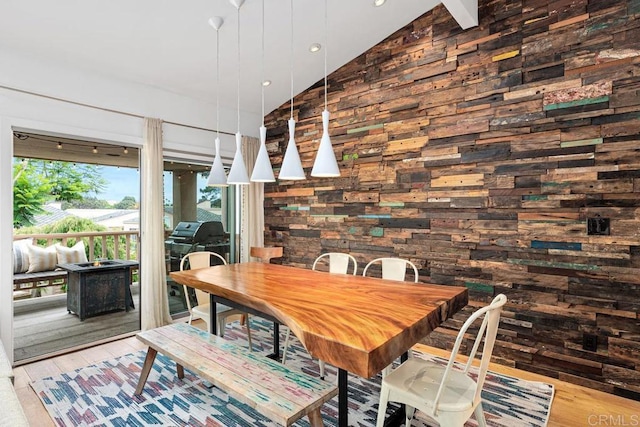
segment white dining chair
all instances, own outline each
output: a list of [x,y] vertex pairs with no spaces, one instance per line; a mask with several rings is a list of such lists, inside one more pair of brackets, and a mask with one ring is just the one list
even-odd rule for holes
[[349,274],[349,267],[351,263],[353,267],[351,274],[356,275],[358,266],[357,260],[352,255],[338,252],[330,252],[321,255],[316,258],[312,266],[312,270],[317,270],[322,264],[328,264],[328,269],[330,273],[345,274]]
[[[187,286],[183,284],[183,288],[189,314],[188,324],[197,319],[201,319],[207,324],[207,330],[210,330],[210,303],[209,294],[199,289],[195,289],[197,305],[192,306]],[[202,251],[189,253],[181,259],[180,267],[180,271],[183,271],[188,263],[190,270],[205,268],[210,267],[213,261],[219,261],[226,266],[227,263],[225,258],[215,252]],[[252,350],[251,334],[248,314],[246,312],[217,303],[216,306],[216,332],[218,336],[223,337],[228,318],[238,315],[241,317],[245,316],[245,323],[247,330],[247,338],[250,350]]]
[[363,276],[367,276],[367,272],[372,265],[379,263],[381,263],[382,273],[382,278],[388,280],[401,281],[405,281],[407,267],[411,267],[414,273],[414,282],[418,283],[419,277],[418,269],[415,264],[408,260],[400,258],[382,257],[384,258],[378,258],[371,261],[366,265],[363,271]]
[[[501,310],[507,300],[506,295],[500,294],[488,305],[478,310],[468,318],[459,331],[449,360],[446,366],[417,357],[409,359],[382,379],[377,422],[377,427],[383,427],[387,405],[389,401],[406,404],[406,426],[410,426],[415,410],[419,410],[443,426],[463,426],[473,413],[480,427],[486,426],[481,400],[481,394],[497,333]],[[463,368],[456,360],[461,344],[470,326],[479,318],[483,318],[467,362]],[[484,341],[477,377],[471,375],[470,370],[481,342]]]
[[[338,274],[349,274],[349,268],[350,264],[354,265],[351,274],[356,275],[358,266],[357,260],[350,254],[334,252],[330,252],[321,255],[316,258],[312,266],[312,270],[316,270],[321,264],[328,261],[328,265],[329,273]],[[288,327],[285,339],[282,358],[282,363],[286,364],[286,356],[290,341],[291,331]],[[324,379],[325,373],[325,363],[323,360],[319,360],[320,379]]]

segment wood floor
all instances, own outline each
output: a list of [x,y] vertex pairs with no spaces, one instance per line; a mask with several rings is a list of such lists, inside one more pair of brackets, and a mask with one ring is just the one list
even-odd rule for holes
[[[629,426],[640,425],[640,402],[630,400],[561,381],[499,365],[492,364],[490,369],[508,375],[534,381],[542,381],[554,384],[556,388],[549,423],[549,427],[598,426]],[[90,348],[14,368],[16,391],[31,425],[41,427],[55,426],[36,395],[29,385],[30,381],[72,370],[94,363],[144,349],[144,345],[134,337],[132,337]],[[419,345],[420,350],[447,357],[447,353],[442,350]],[[198,326],[202,327],[202,321]]]

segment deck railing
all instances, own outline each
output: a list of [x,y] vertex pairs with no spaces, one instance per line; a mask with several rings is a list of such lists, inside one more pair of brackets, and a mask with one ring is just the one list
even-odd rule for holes
[[[139,231],[101,231],[99,232],[85,232],[14,235],[14,240],[32,238],[35,245],[42,247],[46,247],[59,243],[64,246],[72,246],[80,240],[84,241],[88,261],[93,261],[97,259],[115,259],[138,260]],[[40,295],[43,288],[66,285],[66,275],[52,275],[48,277],[41,273],[34,273],[33,279],[22,277],[18,281],[14,276],[14,298],[34,297]]]

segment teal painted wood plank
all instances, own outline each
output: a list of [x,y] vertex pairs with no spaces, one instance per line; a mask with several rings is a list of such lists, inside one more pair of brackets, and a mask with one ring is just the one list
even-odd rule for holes
[[594,139],[589,139],[581,140],[569,141],[561,142],[561,148],[573,147],[580,146],[596,145],[604,143],[603,142],[603,138],[596,138]]
[[549,241],[531,240],[531,248],[538,249],[557,249],[561,250],[582,251],[582,244],[577,242],[559,242]]
[[601,96],[601,97],[581,99],[576,100],[572,101],[552,104],[545,105],[543,108],[545,111],[554,110],[573,107],[598,103],[605,102],[609,101],[609,96]]
[[374,227],[369,231],[369,235],[370,235],[373,237],[383,237],[384,235],[384,228],[380,227]]
[[361,132],[382,128],[385,125],[381,123],[382,124],[378,124],[361,127],[347,130],[347,134],[351,134]]
[[403,208],[405,207],[405,203],[403,202],[380,202],[378,205],[381,207]]
[[640,14],[640,0],[629,0],[628,7],[628,14],[631,15],[636,14]]
[[465,287],[466,287],[470,290],[488,294],[493,295],[494,291],[494,286],[481,283],[471,282],[465,282]]
[[309,211],[311,207],[307,206],[282,206],[284,207],[279,207],[279,210],[298,211]]
[[536,201],[547,200],[549,196],[545,195],[523,195],[521,200]]
[[388,218],[392,218],[390,214],[365,214],[363,215],[359,215],[356,217],[360,218],[369,219]]
[[541,267],[559,268],[575,270],[586,271],[595,271],[600,270],[600,267],[595,265],[588,265],[575,263],[555,262],[546,261],[540,260],[518,259],[508,259],[507,262],[511,264],[522,265],[529,265]]

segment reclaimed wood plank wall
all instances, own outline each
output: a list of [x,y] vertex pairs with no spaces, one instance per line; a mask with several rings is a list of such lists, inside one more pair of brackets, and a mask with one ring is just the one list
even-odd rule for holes
[[[336,155],[340,160],[341,178],[272,183],[265,187],[266,244],[286,247],[282,263],[309,268],[317,255],[331,250],[352,253],[361,264],[381,255],[407,258],[418,264],[422,281],[465,286],[470,290],[471,305],[426,340],[431,344],[450,349],[458,327],[471,312],[500,292],[509,296],[494,353],[497,362],[640,400],[640,237],[640,43],[640,0],[480,0],[480,26],[463,31],[440,5],[329,76],[330,133]],[[323,89],[322,81],[295,98],[296,139],[308,177],[322,131]],[[289,114],[288,103],[267,116],[268,148],[275,167],[280,165],[288,138],[286,124]],[[597,351],[585,350],[583,339],[597,337]],[[587,234],[587,220],[592,217],[596,230],[610,235]],[[609,228],[599,220],[610,219]]]

